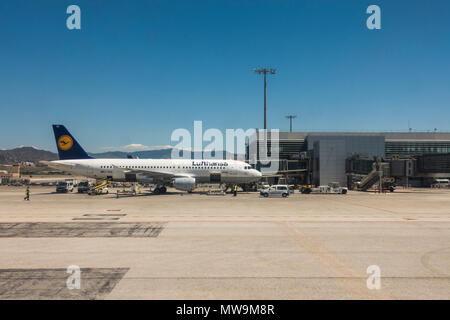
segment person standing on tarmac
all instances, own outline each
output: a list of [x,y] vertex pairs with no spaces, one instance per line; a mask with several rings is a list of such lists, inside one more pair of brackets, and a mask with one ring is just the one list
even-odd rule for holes
[[237,196],[237,186],[236,183],[233,187],[233,196]]
[[26,187],[26,188],[24,200],[25,200],[29,201],[30,199],[30,193],[29,186]]

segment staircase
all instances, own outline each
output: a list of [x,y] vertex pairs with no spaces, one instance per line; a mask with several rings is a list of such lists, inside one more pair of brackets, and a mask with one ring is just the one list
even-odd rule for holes
[[110,185],[111,181],[108,179],[97,179],[95,183],[89,192],[88,192],[90,195],[95,194],[101,194],[104,188],[108,187]]
[[374,163],[372,167],[373,167],[373,170],[364,178],[357,184],[357,189],[360,191],[366,191],[374,185],[374,184],[379,183],[380,179],[380,169],[383,173],[383,177],[385,177],[389,176],[389,163]]

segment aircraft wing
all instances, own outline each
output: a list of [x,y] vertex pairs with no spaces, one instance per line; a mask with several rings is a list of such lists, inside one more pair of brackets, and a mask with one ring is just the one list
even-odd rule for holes
[[163,180],[168,180],[179,177],[191,177],[190,175],[181,173],[174,173],[168,172],[154,171],[146,169],[136,169],[122,168],[112,165],[113,169],[119,170],[125,173],[134,174],[141,174],[149,177],[158,179]]

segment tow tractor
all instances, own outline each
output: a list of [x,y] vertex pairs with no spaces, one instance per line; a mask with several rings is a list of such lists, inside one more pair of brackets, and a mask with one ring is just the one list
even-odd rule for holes
[[339,183],[337,182],[332,182],[327,185],[323,185],[315,188],[311,187],[302,187],[300,190],[301,193],[306,194],[314,193],[331,194],[346,194],[349,188],[345,187],[341,187]]

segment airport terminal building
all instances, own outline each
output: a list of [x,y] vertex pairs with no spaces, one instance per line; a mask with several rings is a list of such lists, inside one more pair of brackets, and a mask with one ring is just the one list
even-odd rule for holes
[[[290,183],[322,185],[332,182],[338,182],[343,186],[352,187],[353,182],[368,174],[372,170],[374,162],[384,162],[389,170],[385,173],[394,179],[397,185],[408,184],[414,186],[429,186],[437,178],[450,178],[450,133],[445,132],[306,132],[280,132],[278,137],[279,165],[279,171],[275,174],[265,177],[273,183],[277,183],[280,178],[284,178]],[[269,156],[272,144],[269,133],[267,141],[267,148]],[[256,139],[258,150],[262,141]],[[256,167],[262,167],[258,162]],[[247,145],[247,158],[249,149]]]

